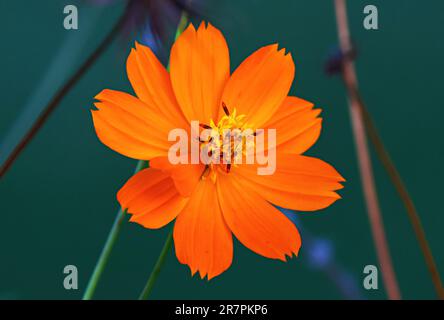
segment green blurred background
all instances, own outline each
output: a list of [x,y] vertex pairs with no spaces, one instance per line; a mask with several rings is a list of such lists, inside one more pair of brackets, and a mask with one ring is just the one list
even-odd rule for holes
[[[0,299],[80,299],[118,209],[115,193],[132,174],[135,162],[112,151],[100,143],[95,134],[90,114],[93,98],[104,87],[132,92],[125,71],[126,57],[135,38],[126,37],[115,42],[67,96],[43,128],[0,183]],[[363,96],[382,136],[415,201],[440,271],[444,275],[443,229],[444,217],[442,206],[444,148],[442,139],[444,48],[443,33],[444,1],[390,0],[348,0],[350,27],[359,51],[357,70]],[[300,214],[300,222],[315,235],[332,240],[336,258],[343,267],[355,276],[364,297],[368,299],[385,299],[386,295],[380,274],[378,291],[366,291],[361,287],[364,265],[377,263],[362,193],[344,88],[338,77],[327,77],[322,68],[328,52],[337,42],[333,1],[323,0],[239,0],[221,1],[202,1],[207,19],[222,30],[228,41],[233,68],[258,47],[275,42],[291,51],[296,64],[296,78],[291,93],[314,102],[323,109],[324,125],[320,140],[308,153],[333,163],[348,181],[341,193],[343,199],[322,212]],[[79,5],[79,30],[71,31],[63,29],[63,9],[70,1],[44,1],[4,0],[0,3],[1,56],[0,63],[0,143],[6,137],[11,127],[26,105],[41,107],[71,73],[100,42],[122,11],[122,3],[107,7]],[[258,256],[236,242],[232,268],[210,282],[190,275],[188,267],[180,264],[174,254],[170,254],[153,292],[153,298],[164,299],[221,298],[232,299],[343,299],[341,293],[325,274],[307,266],[303,242],[299,257],[283,263]],[[388,239],[396,273],[403,297],[409,299],[435,298],[433,287],[405,211],[377,159],[373,156],[376,181]],[[98,288],[96,298],[127,299],[137,298],[157,258],[170,226],[153,232],[132,223],[126,223]],[[379,31],[368,31],[363,28],[363,7],[372,3],[379,8]],[[77,265],[79,272],[79,290],[65,290],[63,286],[63,267],[69,264]],[[72,45],[55,65],[51,85],[46,85],[44,96],[34,95],[66,40]]]

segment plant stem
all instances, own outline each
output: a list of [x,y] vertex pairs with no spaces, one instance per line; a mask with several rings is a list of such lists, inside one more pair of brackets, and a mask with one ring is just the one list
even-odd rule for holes
[[420,248],[422,252],[437,295],[439,299],[444,300],[444,288],[443,288],[439,272],[422,226],[422,224],[413,201],[396,167],[392,161],[390,156],[378,132],[357,88],[353,87],[351,88],[351,93],[359,103],[362,113],[365,126],[371,142],[374,146],[377,155],[390,178],[399,196],[403,203],[416,236]]
[[353,97],[360,109],[367,134],[375,149],[376,153],[393,184],[407,212],[411,224],[422,252],[437,295],[439,299],[444,300],[444,290],[439,272],[425,234],[420,218],[413,201],[399,173],[388,152],[367,108],[355,83],[348,81],[346,84],[349,95]]
[[2,178],[12,165],[17,158],[45,123],[54,110],[55,110],[65,96],[75,85],[89,69],[108,47],[119,33],[123,26],[127,17],[128,11],[126,8],[124,12],[107,35],[100,44],[78,69],[56,93],[43,110],[31,127],[21,139],[3,163],[0,168],[0,178]]
[[[120,232],[125,215],[126,211],[120,208],[116,216],[112,227],[109,233],[106,241],[99,258],[97,262],[92,275],[89,281],[82,300],[88,300],[92,299],[96,289],[98,283],[101,277],[105,267],[108,262],[111,252],[117,239]],[[136,174],[145,167],[146,162],[141,160],[137,164],[135,171]]]
[[173,230],[172,228],[168,235],[161,252],[155,265],[142,292],[139,297],[139,300],[147,300],[159,275],[162,268],[164,264],[166,257],[172,246],[173,240]]
[[[165,241],[164,245],[156,263],[154,267],[142,292],[139,297],[139,300],[146,300],[151,292],[154,285],[159,275],[164,263],[167,254],[172,247],[173,237],[173,228],[168,235]],[[184,12],[181,16],[176,32],[175,37],[175,41],[184,30],[188,22],[188,15]]]
[[121,225],[124,219],[125,211],[120,208],[116,216],[112,227],[109,233],[105,244],[103,248],[100,256],[95,267],[92,275],[89,281],[82,300],[90,300],[93,296],[95,292],[98,282],[101,277],[105,267],[109,259],[110,254],[114,245],[119,234],[121,229]]
[[[111,229],[101,254],[89,282],[83,297],[83,300],[90,300],[93,296],[98,282],[109,259],[110,254],[120,232],[121,226],[125,216],[125,212],[121,207],[117,214],[113,225]],[[149,294],[163,264],[163,261],[167,253],[171,247],[172,239],[172,234],[171,232],[166,241],[164,247],[147,284],[148,288],[143,291],[148,290],[148,294]],[[186,26],[188,20],[187,13],[182,13],[176,32],[175,39],[181,34]],[[140,160],[136,166],[135,173],[143,169],[146,161]]]
[[[365,129],[362,112],[356,97],[349,92],[349,106],[359,165],[361,178],[365,197],[370,224],[378,258],[388,296],[392,300],[397,300],[401,299],[400,293],[393,267],[386,238],[374,180],[372,166],[367,143]],[[349,32],[345,0],[335,0],[335,5],[338,33],[342,52],[349,52],[352,47]],[[345,58],[343,65],[343,76],[347,88],[353,87],[357,88],[357,78],[353,62]]]

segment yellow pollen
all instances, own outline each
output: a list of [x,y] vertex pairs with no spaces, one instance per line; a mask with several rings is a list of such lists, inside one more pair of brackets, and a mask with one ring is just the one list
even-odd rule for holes
[[217,170],[224,172],[229,173],[232,167],[236,167],[236,163],[240,162],[247,148],[254,147],[254,141],[246,137],[241,130],[248,129],[245,120],[246,115],[237,115],[237,110],[235,109],[229,114],[225,114],[216,124],[211,118],[209,126],[204,125],[204,127],[208,127],[212,130],[210,138],[206,141],[201,141],[201,149],[206,148],[207,152],[213,157],[213,162],[218,159],[219,163],[211,163],[207,165],[202,175],[202,179],[210,178],[215,183],[217,175]]

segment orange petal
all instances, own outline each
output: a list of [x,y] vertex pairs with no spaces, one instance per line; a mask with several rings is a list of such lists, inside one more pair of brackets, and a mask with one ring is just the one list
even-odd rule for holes
[[294,77],[295,69],[291,54],[285,54],[284,49],[278,50],[278,44],[263,47],[255,52],[242,62],[229,79],[223,93],[222,100],[231,112],[235,107],[238,114],[246,114],[246,123],[256,128],[260,128],[275,112],[282,103],[287,95],[291,86]]
[[313,109],[313,104],[300,98],[289,96],[284,101],[272,117],[264,125],[266,129],[276,129],[276,144],[279,148],[279,151],[288,153],[301,154],[310,148],[317,140],[320,134],[322,123],[322,119],[317,117],[321,111],[320,109]]
[[201,163],[197,164],[176,164],[174,165],[169,162],[168,157],[158,157],[160,158],[155,158],[150,161],[150,167],[159,169],[169,173],[174,182],[176,188],[181,195],[185,197],[189,197],[193,191],[195,187],[199,181],[205,168],[205,165]]
[[232,174],[237,174],[241,176],[245,179],[245,184],[252,188],[260,194],[268,201],[279,206],[290,209],[304,211],[312,211],[322,209],[330,205],[341,197],[334,191],[342,188],[341,182],[345,181],[339,173],[329,164],[319,159],[300,155],[286,154],[277,153],[276,160],[276,171],[271,175],[258,175],[257,172],[258,165],[241,165],[234,169]]
[[170,63],[170,70],[172,86],[178,102],[188,120],[198,120],[202,123],[208,124],[211,119],[215,119],[220,105],[220,101],[223,89],[230,72],[228,47],[224,38],[220,31],[210,24],[206,27],[203,22],[197,31],[192,24],[182,33],[176,41],[171,50]]
[[223,219],[218,203],[215,185],[209,180],[200,180],[184,210],[179,214],[174,227],[174,240],[177,258],[181,263],[187,264],[190,268],[193,275],[198,270],[202,279],[206,276],[210,279],[222,273],[231,265],[233,253],[232,237],[230,232]]
[[185,206],[187,199],[180,196],[174,186],[172,179],[165,173],[159,170],[148,168],[137,173],[127,181],[125,185],[120,189],[117,195],[118,200],[122,207],[127,209],[128,213],[132,214],[130,221],[138,223],[147,228],[155,229],[162,227],[173,220]]
[[112,90],[104,90],[95,97],[101,101],[94,104],[99,109],[92,111],[93,120],[97,135],[102,142],[110,148],[126,156],[137,159],[147,160],[156,156],[163,156],[167,154],[170,144],[168,141],[168,134],[170,126],[161,116],[152,112],[148,106],[140,100],[126,93]]
[[220,174],[217,178],[217,188],[221,209],[225,220],[230,229],[240,242],[253,251],[268,258],[279,259],[285,261],[287,256],[297,255],[301,245],[301,241],[299,233],[295,226],[287,217],[265,200],[254,190],[244,185],[241,180],[237,178],[229,174]]
[[187,123],[174,95],[172,88],[169,74],[163,65],[156,57],[150,48],[135,42],[136,49],[132,49],[127,61],[127,73],[130,81],[135,92],[140,99],[151,107],[156,114],[160,114],[172,124],[171,127],[183,128],[187,127]]

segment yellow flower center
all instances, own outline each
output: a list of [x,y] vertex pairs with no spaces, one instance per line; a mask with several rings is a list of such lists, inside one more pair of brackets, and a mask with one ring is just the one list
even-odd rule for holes
[[216,124],[211,118],[210,125],[200,125],[211,132],[209,138],[201,142],[201,147],[211,158],[211,162],[207,164],[201,178],[205,179],[209,177],[214,183],[217,176],[217,171],[229,173],[232,167],[242,162],[242,159],[245,154],[246,150],[252,150],[248,148],[254,147],[254,135],[253,131],[245,122],[246,115],[242,114],[238,116],[236,108],[230,113],[223,103],[225,114]]

